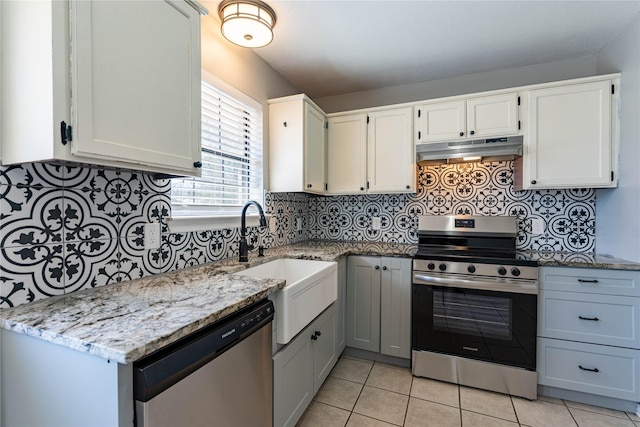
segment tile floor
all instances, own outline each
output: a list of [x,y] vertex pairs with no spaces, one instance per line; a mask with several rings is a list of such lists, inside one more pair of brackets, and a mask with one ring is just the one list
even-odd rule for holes
[[392,426],[483,427],[564,427],[568,426],[591,427],[640,427],[640,419],[637,415],[583,404],[540,396],[537,401],[533,401],[432,380],[412,377],[410,370],[365,360],[343,357],[338,362],[299,422],[297,427],[388,427]]

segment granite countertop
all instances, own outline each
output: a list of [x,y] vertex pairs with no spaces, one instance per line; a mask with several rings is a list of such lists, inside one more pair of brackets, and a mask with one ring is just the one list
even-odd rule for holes
[[284,280],[254,278],[228,274],[279,258],[293,258],[335,261],[343,256],[354,254],[412,257],[417,246],[388,243],[359,243],[314,241],[266,250],[265,257],[259,258],[251,252],[249,263],[241,264],[234,258],[177,271],[46,299],[12,308],[0,310],[0,327],[124,364],[133,362],[256,301],[285,286]]
[[[264,258],[251,252],[248,263],[242,264],[233,258],[173,272],[41,300],[13,308],[0,310],[0,327],[121,363],[131,363],[262,298],[286,286],[284,280],[255,278],[230,275],[232,273],[280,258],[290,258],[335,261],[344,256],[359,255],[413,257],[418,245],[391,243],[368,242],[309,241],[265,250]],[[537,261],[542,266],[554,266],[640,270],[640,264],[605,256],[585,253],[537,252],[520,252],[524,256]]]

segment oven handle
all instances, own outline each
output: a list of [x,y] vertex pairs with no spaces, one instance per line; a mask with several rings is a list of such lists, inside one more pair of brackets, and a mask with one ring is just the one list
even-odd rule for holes
[[423,284],[459,288],[476,289],[501,292],[506,292],[538,295],[538,289],[537,282],[532,283],[518,282],[510,282],[504,286],[497,282],[475,280],[457,279],[429,276],[414,272],[413,279],[413,284]]

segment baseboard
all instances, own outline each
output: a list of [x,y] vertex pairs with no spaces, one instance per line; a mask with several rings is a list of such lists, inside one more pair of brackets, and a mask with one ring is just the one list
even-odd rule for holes
[[342,356],[352,357],[377,362],[393,365],[405,368],[411,368],[411,360],[392,356],[384,355],[380,353],[373,352],[349,347],[345,347]]

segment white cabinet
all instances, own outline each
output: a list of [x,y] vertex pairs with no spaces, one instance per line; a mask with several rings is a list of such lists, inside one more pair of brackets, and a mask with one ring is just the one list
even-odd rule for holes
[[512,135],[520,133],[520,123],[518,118],[519,94],[515,93],[510,93],[441,102],[426,103],[415,107],[416,133],[416,143],[451,141]]
[[538,324],[538,378],[541,385],[634,401],[640,400],[640,379],[637,374],[640,370],[640,338],[638,329],[640,304],[640,272],[634,271],[544,267],[540,269],[540,284]]
[[[2,106],[2,161],[6,164],[54,160],[63,160],[137,169],[163,173],[199,175],[201,90],[200,63],[200,14],[185,1],[128,2],[80,1],[72,0],[67,2],[50,1],[32,2],[2,2]],[[153,15],[153,25],[147,24]]]
[[347,274],[347,346],[364,350],[407,359],[410,358],[411,344],[410,339],[411,285],[411,259],[386,257],[349,256]]
[[328,118],[327,148],[327,194],[356,194],[366,192],[367,182],[367,115],[363,113],[336,116]]
[[615,187],[617,179],[617,145],[616,128],[617,116],[615,112],[619,89],[617,79],[605,79],[543,88],[532,90],[528,93],[528,123],[524,147],[524,156],[516,167],[517,171],[522,177],[521,188],[526,189],[601,187]]
[[392,193],[415,192],[415,149],[412,142],[412,107],[405,107],[342,115],[330,116],[328,123],[327,161],[327,194]]
[[338,295],[336,303],[337,307],[336,320],[336,336],[337,354],[340,355],[346,346],[346,318],[347,270],[347,257],[343,257],[338,260]]
[[323,195],[325,186],[325,128],[326,121],[324,112],[303,94],[269,100],[269,157],[270,191],[275,192],[299,192],[303,191]]
[[273,405],[274,427],[289,426],[294,427],[337,361],[336,322],[336,304],[334,303],[311,323],[293,340],[273,357],[273,393],[274,401]]

